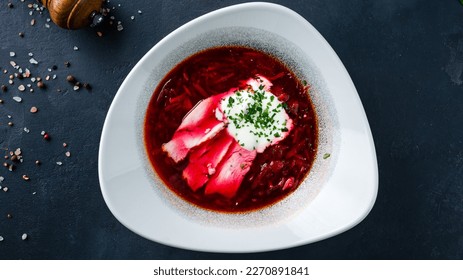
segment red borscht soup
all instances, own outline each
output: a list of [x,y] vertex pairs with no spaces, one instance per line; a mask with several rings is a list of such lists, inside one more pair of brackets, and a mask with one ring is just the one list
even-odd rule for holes
[[169,189],[185,200],[200,207],[221,212],[244,212],[260,209],[279,201],[295,190],[309,173],[317,151],[318,131],[315,110],[308,94],[309,88],[305,81],[300,81],[288,67],[276,58],[262,51],[242,46],[224,46],[204,50],[185,59],[171,70],[161,81],[155,90],[147,108],[144,127],[144,140],[149,159],[155,171]]

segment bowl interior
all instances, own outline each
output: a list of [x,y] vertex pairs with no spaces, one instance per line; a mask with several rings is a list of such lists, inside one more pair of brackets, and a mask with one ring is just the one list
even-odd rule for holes
[[153,64],[153,68],[146,81],[143,94],[139,98],[139,107],[136,125],[138,131],[136,135],[143,135],[143,124],[148,104],[154,90],[167,73],[180,62],[191,55],[208,48],[233,45],[251,47],[269,53],[287,65],[298,77],[301,81],[306,80],[311,85],[310,96],[314,103],[318,119],[319,129],[319,141],[317,155],[309,174],[296,191],[281,201],[271,206],[255,211],[244,213],[225,214],[199,208],[179,198],[166,187],[153,170],[144,150],[143,138],[137,139],[140,152],[143,157],[146,174],[152,182],[155,191],[167,201],[166,207],[172,207],[172,211],[179,211],[190,219],[210,225],[232,227],[252,227],[273,224],[287,218],[306,206],[318,193],[327,175],[331,172],[330,167],[331,160],[324,160],[322,156],[326,153],[334,154],[337,127],[336,114],[330,104],[329,95],[317,67],[301,49],[290,41],[274,33],[253,27],[244,27],[228,26],[214,29],[198,34],[193,38],[174,47],[171,43],[172,50],[160,60]]

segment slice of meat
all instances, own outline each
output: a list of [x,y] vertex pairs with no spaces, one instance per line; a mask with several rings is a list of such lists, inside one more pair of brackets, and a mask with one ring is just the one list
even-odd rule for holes
[[192,190],[195,191],[204,185],[216,172],[218,166],[224,158],[228,151],[230,146],[235,140],[226,130],[221,130],[216,136],[193,149],[192,149],[190,153],[188,166],[183,170],[183,176]]
[[229,198],[233,198],[238,190],[253,161],[256,156],[256,151],[249,151],[240,146],[235,139],[230,146],[223,160],[216,170],[216,174],[210,178],[206,185],[205,190],[206,195],[217,193]]
[[221,99],[233,93],[232,89],[230,91],[220,94],[212,96],[197,103],[187,114],[169,142],[163,144],[162,149],[176,162],[183,160],[187,155],[190,149],[200,144],[213,137],[225,127],[224,122],[216,118],[215,111]]

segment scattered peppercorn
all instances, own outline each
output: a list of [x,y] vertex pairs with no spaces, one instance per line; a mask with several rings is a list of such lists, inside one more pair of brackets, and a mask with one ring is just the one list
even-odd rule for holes
[[24,32],[19,32],[18,36],[19,34],[19,37],[23,38],[24,36]]
[[77,81],[75,77],[71,75],[68,75],[66,79],[68,82],[72,83],[76,83]]
[[83,85],[83,89],[84,88],[90,91],[92,88],[90,84],[88,83],[84,83]]
[[52,70],[57,70],[59,68],[55,65],[53,65],[52,68]]
[[7,215],[8,220],[9,219],[13,218],[12,217],[12,216],[9,212]]
[[6,92],[8,89],[6,85],[2,85],[1,88],[3,92]]
[[28,181],[31,179],[26,175],[24,175],[22,176],[23,180]]
[[46,132],[43,136],[44,141],[45,140],[49,140],[50,138],[49,134],[47,133]]
[[15,6],[10,2],[7,4],[9,8],[13,8]]
[[34,106],[35,107],[31,107],[30,112],[32,113],[36,113],[38,110],[38,108]]
[[64,64],[66,67],[70,67],[70,65],[71,65],[69,61],[65,61],[67,62],[64,62]]
[[35,163],[36,165],[40,165],[42,163],[38,160],[36,160]]
[[40,80],[37,84],[37,87],[42,89],[46,87],[44,83],[41,81]]

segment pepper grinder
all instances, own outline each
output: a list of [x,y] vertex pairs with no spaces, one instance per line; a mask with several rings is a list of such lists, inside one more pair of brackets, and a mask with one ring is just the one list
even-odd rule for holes
[[99,25],[103,20],[103,16],[99,12],[103,4],[104,0],[40,0],[43,5],[49,10],[51,20],[57,25],[63,28],[70,29],[78,29],[86,27]]

